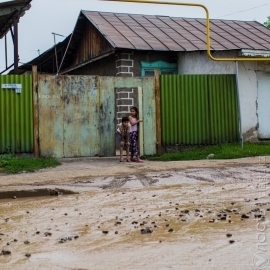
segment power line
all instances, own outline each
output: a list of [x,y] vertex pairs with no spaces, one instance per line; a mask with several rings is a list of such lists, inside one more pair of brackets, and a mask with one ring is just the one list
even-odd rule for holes
[[256,6],[252,8],[244,10],[239,11],[225,15],[216,17],[215,19],[221,18],[236,14],[248,11],[261,7],[265,6],[270,5],[270,3],[268,3],[258,6]]

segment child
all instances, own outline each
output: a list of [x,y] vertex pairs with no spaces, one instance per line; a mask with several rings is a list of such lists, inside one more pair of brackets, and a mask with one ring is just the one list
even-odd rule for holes
[[[131,160],[137,162],[144,162],[140,159],[139,155],[138,144],[138,124],[144,120],[138,118],[138,109],[135,107],[131,107],[130,112],[130,116],[128,117],[130,125],[131,125],[130,140],[130,144]],[[134,155],[135,159],[133,159],[133,157]]]
[[126,150],[127,162],[130,162],[129,153],[129,148],[130,144],[129,139],[131,128],[130,126],[128,117],[123,117],[122,120],[123,121],[119,124],[117,129],[118,139],[120,143],[120,162],[123,162],[123,148],[126,147]]

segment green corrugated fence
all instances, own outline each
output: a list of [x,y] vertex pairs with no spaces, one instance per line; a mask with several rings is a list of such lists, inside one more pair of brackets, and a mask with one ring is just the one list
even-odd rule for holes
[[185,145],[214,144],[239,141],[239,135],[237,94],[236,79],[235,75],[161,75],[161,115],[162,137],[162,145],[165,146],[180,144]]
[[[33,116],[32,93],[32,75],[1,75],[0,78],[0,154],[10,150],[15,153],[28,153],[33,152]],[[22,84],[22,89],[21,93],[16,93],[15,89],[10,89],[3,87],[3,84]]]

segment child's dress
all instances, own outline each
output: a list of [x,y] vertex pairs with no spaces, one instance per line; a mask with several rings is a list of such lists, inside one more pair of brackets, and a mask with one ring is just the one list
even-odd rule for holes
[[[136,123],[135,125],[131,125],[130,140],[130,154],[132,158],[133,156],[138,158],[139,157],[138,142],[138,126]],[[132,122],[138,121],[137,120],[137,118],[132,117]]]

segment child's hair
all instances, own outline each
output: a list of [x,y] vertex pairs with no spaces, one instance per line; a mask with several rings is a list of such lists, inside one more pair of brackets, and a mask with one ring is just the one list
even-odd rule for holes
[[137,107],[131,107],[130,110],[134,110],[136,113],[136,118],[138,119],[139,118],[139,114],[138,109]]
[[129,122],[129,121],[128,117],[123,117],[122,119],[122,123],[125,122]]

